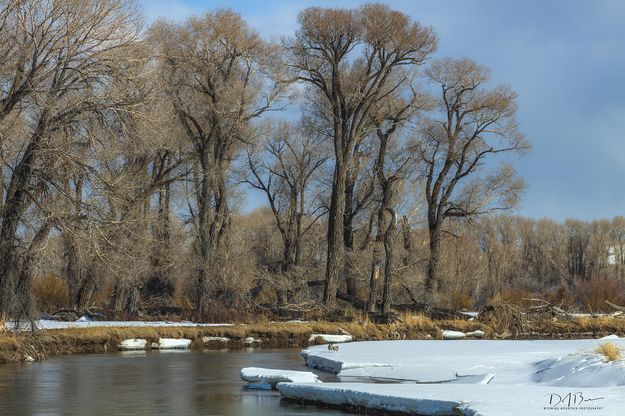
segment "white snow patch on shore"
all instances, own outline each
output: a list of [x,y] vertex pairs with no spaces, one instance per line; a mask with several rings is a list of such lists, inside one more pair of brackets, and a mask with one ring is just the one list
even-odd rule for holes
[[466,334],[463,332],[451,330],[443,330],[442,333],[443,338],[448,339],[461,339],[466,337]]
[[317,338],[321,338],[324,342],[331,343],[342,343],[349,342],[353,341],[353,337],[348,334],[337,335],[331,334],[313,334],[309,338],[309,342],[313,342]]
[[473,337],[480,338],[484,337],[485,333],[484,331],[478,330],[466,333],[460,331],[448,330],[443,330],[442,335],[444,339],[462,339],[468,337]]
[[126,339],[119,344],[118,347],[121,350],[143,350],[145,349],[147,344],[147,340],[143,339]]
[[316,374],[305,371],[297,371],[273,369],[254,367],[246,367],[241,369],[240,374],[240,378],[250,383],[247,387],[251,389],[260,389],[267,390],[275,388],[276,384],[280,382],[318,383],[320,383]]
[[200,339],[202,339],[202,343],[205,344],[212,342],[220,342],[225,344],[229,342],[231,338],[216,336],[204,336]]
[[[184,322],[154,321],[95,321],[81,320],[72,322],[48,320],[38,320],[34,322],[37,329],[55,329],[78,328],[105,327],[209,327],[232,326],[235,324],[218,323],[220,324],[206,323]],[[21,322],[19,326],[19,330],[30,330],[30,322]],[[6,326],[10,329],[16,329],[16,323],[11,321],[7,321]]]
[[159,338],[158,345],[158,350],[169,349],[188,349],[192,341],[189,339],[180,338],[182,339],[168,338]]

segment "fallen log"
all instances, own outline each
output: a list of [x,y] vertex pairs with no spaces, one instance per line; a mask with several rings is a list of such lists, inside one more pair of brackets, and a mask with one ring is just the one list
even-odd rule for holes
[[609,306],[617,311],[624,312],[625,312],[625,307],[617,305],[608,301],[609,300],[605,300],[605,303]]
[[539,305],[533,306],[528,308],[528,313],[537,312],[542,312],[546,310],[552,312],[553,314],[564,315],[569,316],[570,314],[559,307],[554,305],[547,301],[539,298],[527,298],[523,300],[528,300],[532,302],[539,303]]

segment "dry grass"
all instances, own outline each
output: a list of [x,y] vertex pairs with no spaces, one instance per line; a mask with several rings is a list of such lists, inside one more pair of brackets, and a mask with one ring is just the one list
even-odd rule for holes
[[[590,317],[579,317],[572,320],[582,329],[590,331],[604,331],[612,329],[616,329],[614,324],[618,325],[619,322],[612,318],[608,316]],[[623,323],[625,327],[625,322],[623,322]]]
[[471,296],[465,292],[461,291],[454,291],[451,295],[450,308],[457,310],[471,310],[474,306],[474,302]]
[[607,311],[611,309],[604,303],[607,300],[618,305],[625,304],[625,285],[619,280],[607,278],[595,277],[593,279],[579,283],[576,289],[578,303],[592,311],[596,312]]
[[608,342],[601,344],[596,348],[595,352],[599,354],[604,356],[607,362],[611,362],[615,361],[620,360],[622,356],[621,351],[615,344]]
[[506,288],[495,294],[490,304],[506,304],[522,306],[529,306],[530,301],[529,303],[528,299],[534,297],[533,293],[530,289],[524,288]]
[[63,307],[69,303],[69,293],[67,283],[58,275],[51,273],[47,273],[36,277],[33,281],[31,289],[33,295],[40,310],[46,312],[53,312]]
[[420,314],[413,314],[407,313],[402,315],[402,320],[405,325],[410,328],[414,329],[427,331],[436,329],[436,326],[432,320],[428,317],[424,315]]
[[[211,327],[136,327],[64,329],[16,333],[0,333],[0,363],[24,360],[27,355],[39,360],[51,355],[115,351],[122,340],[132,338],[142,338],[152,342],[162,337],[192,339],[191,349],[212,347],[202,345],[202,336],[218,336],[230,338],[228,348],[244,348],[243,340],[249,336],[261,341],[261,347],[309,346],[309,338],[312,333],[341,334],[347,332],[357,340],[412,339],[441,338],[441,330],[446,329],[468,332],[480,329],[486,333],[486,338],[493,338],[502,331],[512,332],[516,324],[511,319],[506,328],[500,319],[493,321],[445,320],[435,321],[423,315],[405,314],[401,317],[404,322],[385,325],[371,323],[364,314],[362,319],[354,322],[340,322],[272,323],[264,322]],[[561,338],[596,337],[614,333],[625,334],[625,319],[605,317],[582,317],[570,320],[554,320],[548,317],[532,321],[529,326],[531,333],[527,329],[513,334],[513,338]]]

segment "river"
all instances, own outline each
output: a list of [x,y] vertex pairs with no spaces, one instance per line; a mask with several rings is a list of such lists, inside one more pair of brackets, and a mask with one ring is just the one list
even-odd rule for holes
[[[298,349],[258,350],[191,351],[185,351],[100,354],[53,357],[43,362],[0,365],[0,415],[42,415],[49,416],[64,415],[213,415],[241,416],[262,415],[345,415],[337,411],[283,402],[277,392],[248,390],[244,388],[245,383],[239,377],[239,368],[249,366],[299,370],[306,370]],[[332,380],[333,375],[319,374],[323,380]]]

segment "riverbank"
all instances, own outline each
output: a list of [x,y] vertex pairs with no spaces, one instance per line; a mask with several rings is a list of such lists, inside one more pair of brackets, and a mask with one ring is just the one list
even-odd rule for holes
[[233,349],[250,347],[261,348],[302,347],[325,342],[320,338],[315,339],[314,334],[351,335],[354,341],[377,340],[395,340],[444,339],[449,330],[466,333],[481,331],[483,339],[547,339],[596,338],[612,334],[625,335],[625,320],[607,316],[595,317],[584,316],[565,321],[556,321],[547,318],[534,322],[531,330],[521,333],[507,333],[496,326],[475,320],[432,320],[423,316],[403,316],[403,322],[388,324],[375,324],[367,320],[352,322],[277,322],[208,326],[151,326],[151,322],[145,322],[145,326],[107,327],[86,327],[4,332],[0,334],[0,363],[41,360],[54,355],[109,352],[118,350],[118,345],[122,340],[135,338],[146,339],[149,350],[151,342],[157,342],[159,338],[184,338],[192,340],[190,349]]

